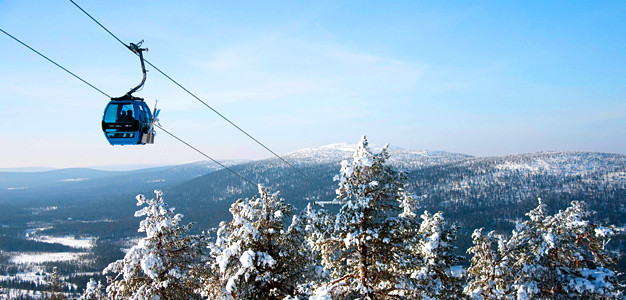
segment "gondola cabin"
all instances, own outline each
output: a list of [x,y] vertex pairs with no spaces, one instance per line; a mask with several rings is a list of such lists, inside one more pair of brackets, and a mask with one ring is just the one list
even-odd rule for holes
[[143,40],[137,44],[131,43],[127,48],[139,56],[143,75],[142,81],[123,96],[112,99],[105,108],[101,125],[105,136],[111,145],[124,145],[153,144],[155,132],[153,128],[154,124],[158,121],[157,117],[159,113],[155,106],[154,117],[147,105],[143,100],[143,98],[135,97],[132,94],[144,85],[146,78],[146,71],[142,52],[148,49],[140,48]]
[[111,100],[106,107],[104,111],[102,123],[102,129],[108,141],[111,145],[125,145],[152,144],[154,140],[154,133],[151,127],[151,123],[153,119],[152,113],[146,103],[140,100]]

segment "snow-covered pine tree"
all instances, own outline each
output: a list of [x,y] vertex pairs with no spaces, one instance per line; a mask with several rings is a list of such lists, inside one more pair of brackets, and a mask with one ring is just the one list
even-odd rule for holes
[[417,280],[422,299],[458,299],[465,298],[463,294],[463,287],[465,270],[460,264],[463,258],[454,254],[457,230],[457,226],[448,226],[440,212],[433,215],[426,211],[421,216],[422,220],[418,234],[420,238],[420,240],[416,248],[416,252],[421,262],[418,270],[414,272],[411,276]]
[[87,282],[86,288],[83,294],[79,299],[80,300],[107,300],[106,296],[104,292],[104,287],[100,281],[95,281],[92,277],[88,283]]
[[[509,240],[499,239],[497,255],[485,255],[486,251],[481,251],[481,247],[494,241],[491,234],[485,238],[479,230],[474,233],[474,246],[470,251],[475,254],[469,271],[471,279],[465,291],[476,299],[622,299],[623,295],[618,291],[617,274],[611,267],[613,262],[605,246],[613,232],[613,228],[589,220],[592,214],[586,207],[584,202],[573,201],[567,209],[552,216],[545,215],[545,204],[539,199],[539,206],[526,215],[531,219],[517,225]],[[496,293],[486,293],[486,279],[495,274],[502,280],[496,283],[490,282],[491,286],[497,286]],[[494,260],[507,267],[494,271]]]
[[[298,217],[293,215],[295,209],[290,205],[285,203],[278,193],[270,194],[264,186],[259,185],[259,197],[254,197],[250,199],[240,199],[232,204],[230,211],[234,219],[229,223],[222,222],[217,233],[217,239],[211,251],[220,274],[222,284],[220,288],[234,299],[288,299],[300,295],[299,286],[306,283],[305,273],[309,270],[311,256],[305,246],[304,226]],[[285,220],[291,217],[291,224],[285,229]]]
[[539,206],[526,215],[531,218],[516,227],[507,246],[510,250],[515,279],[512,285],[518,299],[622,299],[622,295],[617,290],[617,273],[609,267],[614,263],[605,247],[614,231],[612,226],[606,227],[599,223],[588,220],[595,213],[589,211],[584,202],[575,201],[564,211],[560,211],[553,216],[546,216],[544,203],[539,198]]
[[385,161],[390,157],[385,146],[379,154],[371,154],[365,135],[358,144],[351,163],[343,160],[340,174],[334,178],[339,182],[337,201],[343,204],[338,214],[332,218],[326,213],[310,218],[308,228],[313,231],[309,238],[315,251],[319,252],[322,258],[322,264],[329,273],[329,280],[316,289],[315,294],[310,299],[386,299],[396,296],[417,299],[419,296],[416,279],[410,276],[420,263],[411,246],[417,243],[417,232],[419,225],[414,220],[414,213],[402,211],[403,207],[408,209],[410,200],[404,189],[405,175],[394,171]]
[[305,224],[307,247],[312,250],[311,253],[311,257],[313,261],[312,267],[314,271],[308,279],[307,286],[307,294],[312,295],[315,289],[323,285],[328,282],[330,278],[327,270],[323,267],[329,263],[323,260],[329,258],[329,256],[322,256],[320,250],[323,246],[327,238],[333,230],[335,222],[335,216],[326,210],[313,208],[313,204],[309,203],[302,214],[302,219]]
[[470,266],[467,271],[469,280],[463,291],[472,299],[511,299],[506,296],[510,294],[512,279],[512,271],[509,266],[509,257],[506,247],[506,242],[501,235],[496,235],[494,231],[484,234],[482,228],[474,231],[472,235],[474,246],[466,251],[473,255]]
[[109,299],[197,299],[202,297],[195,292],[199,288],[196,276],[190,276],[193,269],[202,265],[201,247],[207,244],[202,236],[186,236],[185,233],[190,229],[191,224],[184,226],[179,225],[183,215],[174,213],[174,209],[169,209],[163,200],[161,191],[156,190],[156,198],[148,200],[142,194],[136,197],[138,206],[145,204],[149,205],[135,213],[136,217],[147,216],[144,220],[140,222],[139,232],[145,232],[146,236],[128,251],[123,259],[110,264],[103,272],[103,274],[114,273],[118,275],[114,278],[110,278],[106,291]]
[[56,266],[54,267],[53,268],[53,273],[50,275],[51,279],[51,292],[50,297],[46,298],[48,299],[53,300],[65,300],[66,298],[63,292],[62,291],[64,284],[62,283]]

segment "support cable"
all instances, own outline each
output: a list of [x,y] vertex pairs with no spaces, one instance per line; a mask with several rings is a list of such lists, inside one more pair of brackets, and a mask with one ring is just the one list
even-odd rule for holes
[[157,124],[153,125],[172,137],[191,148],[205,157],[209,159],[223,168],[229,171],[237,176],[246,182],[251,184],[253,185],[257,185],[252,182],[246,178],[229,168],[223,164],[205,154],[201,151],[186,142],[175,135],[166,130],[162,127]]
[[127,44],[126,44],[123,42],[116,36],[100,23],[88,13],[84,10],[77,4],[72,0],[68,0],[73,4],[90,18],[96,23],[113,37],[125,47],[128,48]]
[[99,92],[104,95],[108,98],[112,98],[110,96],[101,90],[92,85],[78,76],[68,70],[52,60],[47,57],[29,46],[10,34],[5,31],[1,29],[0,30],[0,31],[16,41],[29,49],[42,57],[55,65],[79,80],[88,85]]
[[324,189],[324,187],[305,174],[293,165],[277,154],[269,148],[248,133],[230,120],[209,105],[198,97],[169,76],[163,72],[147,60],[144,61],[151,66],[160,73],[193,97],[215,113],[233,126],[248,137],[264,148],[269,152],[306,178],[313,183],[319,187]]
[[[155,126],[182,143],[191,148],[205,157],[209,159],[223,168],[229,171],[240,178],[246,182],[255,185],[257,185],[240,174],[209,156],[203,152],[166,130],[161,126],[155,123]],[[55,65],[73,76],[97,91],[104,95],[108,98],[112,98],[110,96],[99,89],[93,85],[71,72],[57,63],[45,56],[31,47],[22,42],[5,31],[0,28],[0,31],[34,52],[45,58],[47,60]]]
[[[297,168],[292,164],[288,162],[265,145],[220,113],[198,97],[169,76],[151,63],[148,60],[144,59],[146,63],[151,66],[165,77],[204,105],[216,114],[233,126],[245,135],[254,141],[276,157],[320,188],[324,189],[324,187]],[[113,37],[119,42],[126,48],[129,47],[123,42],[103,25],[94,18],[77,4],[72,0],[68,0],[78,8],[96,23]]]

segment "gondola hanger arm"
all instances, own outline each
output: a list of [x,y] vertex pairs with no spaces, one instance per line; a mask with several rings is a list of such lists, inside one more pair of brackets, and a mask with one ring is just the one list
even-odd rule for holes
[[115,98],[112,98],[112,100],[142,100],[144,99],[132,96],[132,94],[142,87],[146,80],[146,72],[145,65],[143,57],[143,51],[148,51],[148,48],[140,48],[144,40],[141,40],[138,44],[131,43],[126,47],[134,53],[138,55],[140,59],[143,77],[141,82],[137,86],[133,88],[123,96]]
[[143,40],[136,44],[132,43],[127,47],[133,52],[138,55],[140,59],[143,77],[142,80],[139,85],[132,89],[127,93],[130,97],[133,93],[143,86],[146,80],[146,71],[143,56],[143,51],[148,51],[148,49],[146,48],[140,48],[143,43]]

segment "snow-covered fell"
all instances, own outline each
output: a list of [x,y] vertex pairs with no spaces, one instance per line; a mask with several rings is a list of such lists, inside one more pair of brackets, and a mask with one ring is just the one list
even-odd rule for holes
[[[431,165],[451,162],[469,158],[472,156],[467,155],[442,151],[420,150],[406,150],[398,147],[388,146],[387,149],[390,155],[389,163],[394,166],[403,169],[413,169]],[[343,160],[351,158],[352,155],[357,147],[358,144],[340,143],[318,147],[308,148],[289,153],[283,156],[287,161],[301,165],[322,164],[337,163]],[[372,145],[371,148],[373,152],[380,152],[383,146],[379,145]]]

